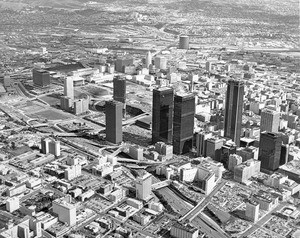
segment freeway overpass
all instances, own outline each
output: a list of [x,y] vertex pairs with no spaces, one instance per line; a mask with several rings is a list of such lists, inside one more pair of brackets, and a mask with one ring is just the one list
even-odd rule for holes
[[203,199],[192,209],[182,217],[181,217],[179,221],[186,221],[190,222],[198,227],[204,232],[211,238],[228,238],[229,236],[220,228],[218,224],[209,217],[202,212],[202,211],[205,207],[210,201],[213,196],[223,187],[226,182],[227,181],[221,181],[209,195]]
[[218,184],[217,185],[213,191],[206,197],[200,201],[197,205],[181,218],[180,220],[187,220],[192,221],[204,208],[209,202],[214,195],[224,186],[225,182],[226,181],[223,181]]
[[167,180],[160,182],[154,184],[153,183],[151,187],[152,189],[153,190],[157,190],[162,188],[165,187],[169,186],[171,183],[171,181],[170,180]]

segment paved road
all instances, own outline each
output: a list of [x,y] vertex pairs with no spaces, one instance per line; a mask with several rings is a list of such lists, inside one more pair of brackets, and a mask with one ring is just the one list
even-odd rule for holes
[[199,228],[201,232],[205,233],[208,237],[213,238],[228,238],[229,236],[217,225],[209,218],[204,214],[202,213],[202,209],[208,204],[213,196],[223,187],[226,182],[227,181],[221,181],[215,188],[206,198],[201,201],[192,209],[181,218],[180,221],[184,221],[189,220],[195,227]]
[[259,220],[254,224],[253,225],[250,229],[246,230],[245,232],[240,235],[240,237],[246,237],[250,236],[253,232],[260,228],[271,218],[272,214],[278,211],[283,208],[283,207],[287,205],[287,203],[283,203],[279,205],[275,208],[275,209],[266,214],[264,217]]
[[221,181],[215,188],[205,199],[200,202],[191,210],[186,214],[179,220],[193,220],[202,210],[210,201],[213,196],[223,187],[226,182],[227,181]]

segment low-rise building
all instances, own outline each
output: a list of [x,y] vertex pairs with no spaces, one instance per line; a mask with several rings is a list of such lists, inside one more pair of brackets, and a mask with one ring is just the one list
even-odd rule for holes
[[239,182],[243,183],[247,183],[249,179],[253,176],[257,175],[260,171],[260,167],[261,161],[252,159],[244,162],[234,167],[234,179]]
[[273,208],[278,205],[279,199],[279,197],[262,190],[259,190],[258,193],[254,194],[253,194],[251,198],[260,205],[260,209],[267,211],[269,211]]
[[177,238],[198,238],[199,232],[200,231],[196,228],[188,224],[184,224],[177,222],[171,227],[171,233],[170,233],[172,237]]

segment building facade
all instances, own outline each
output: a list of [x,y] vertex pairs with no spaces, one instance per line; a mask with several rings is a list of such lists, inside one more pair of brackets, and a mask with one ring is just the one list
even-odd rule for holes
[[179,49],[184,49],[188,50],[189,48],[189,36],[183,35],[179,37]]
[[33,69],[32,73],[33,75],[33,82],[35,86],[44,87],[49,86],[50,84],[50,73],[48,71],[41,69]]
[[231,79],[228,82],[227,90],[226,94],[225,109],[224,132],[224,136],[231,139],[235,142],[238,147],[240,146],[240,141],[242,121],[243,102],[244,92],[244,83],[241,81]]
[[280,165],[281,150],[282,140],[278,133],[264,132],[262,132],[260,137],[259,150],[259,159],[261,162],[261,168],[270,171],[274,171],[278,169]]
[[69,98],[73,100],[74,100],[74,87],[73,83],[74,85],[73,78],[71,77],[67,77],[65,78],[64,79],[64,96]]
[[113,80],[113,99],[120,102],[125,103],[126,99],[126,79],[118,76],[115,76]]
[[105,106],[106,122],[106,140],[112,143],[117,144],[122,142],[122,127],[123,103],[117,101],[111,100],[113,101],[107,101]]
[[175,154],[184,154],[188,152],[192,149],[193,143],[194,120],[195,110],[195,98],[193,94],[186,94],[184,95],[175,95],[174,100],[174,107],[173,130],[173,149]]
[[136,195],[137,199],[143,200],[146,201],[150,199],[151,197],[152,176],[150,173],[145,172],[145,174],[139,175],[136,179]]
[[152,142],[155,143],[161,141],[168,143],[172,143],[173,121],[173,111],[174,105],[173,101],[174,93],[173,88],[164,87],[153,90],[152,121]]
[[280,112],[272,111],[274,110],[264,109],[261,113],[261,122],[260,126],[261,132],[265,131],[277,133],[278,131],[280,120]]

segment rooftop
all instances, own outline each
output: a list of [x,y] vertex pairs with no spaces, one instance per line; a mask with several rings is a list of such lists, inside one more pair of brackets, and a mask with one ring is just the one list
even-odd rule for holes
[[192,233],[198,230],[198,229],[188,224],[184,224],[177,222],[173,225],[175,228],[181,229],[187,232],[191,232]]

